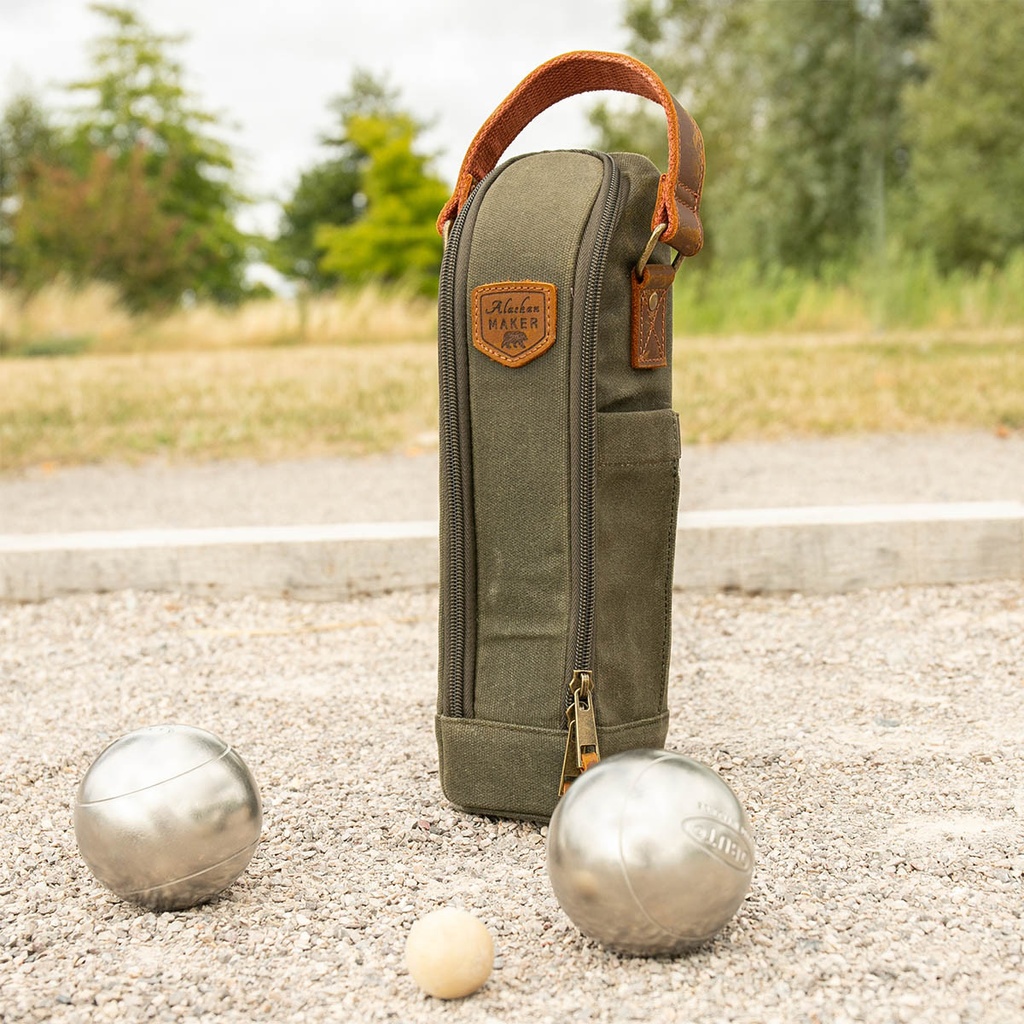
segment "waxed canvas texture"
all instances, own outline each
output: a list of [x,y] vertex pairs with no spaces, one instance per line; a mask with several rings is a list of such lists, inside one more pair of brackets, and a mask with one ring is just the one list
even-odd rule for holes
[[[573,601],[573,410],[581,296],[595,219],[607,175],[605,162],[596,154],[567,151],[519,157],[499,171],[471,212],[472,233],[459,257],[467,280],[458,289],[462,335],[470,337],[468,297],[476,285],[521,280],[552,282],[558,289],[557,338],[551,349],[526,366],[510,369],[464,343],[469,428],[465,430],[463,459],[469,459],[473,541],[466,702],[461,717],[449,716],[446,695],[440,688],[436,723],[442,790],[455,804],[473,812],[545,820],[555,808],[566,737],[565,696]],[[659,173],[645,157],[614,153],[620,176],[621,199],[602,284],[597,345],[595,527],[595,700],[602,756],[637,747],[661,747],[666,737],[672,574],[678,493],[679,431],[671,403],[671,367],[636,371],[630,361],[631,275],[648,238]],[[659,244],[651,260],[670,263],[670,250]],[[442,591],[448,569],[442,557]]]
[[478,580],[486,582],[477,588],[477,679],[488,679],[488,686],[475,688],[474,716],[484,719],[559,728],[563,719],[561,692],[566,656],[566,626],[570,613],[570,590],[553,582],[569,580],[568,432],[570,393],[570,300],[581,237],[602,183],[602,162],[584,153],[542,154],[513,163],[491,186],[477,218],[470,261],[468,288],[494,281],[528,279],[555,283],[559,298],[555,345],[542,358],[513,371],[474,351],[470,352],[469,367]]

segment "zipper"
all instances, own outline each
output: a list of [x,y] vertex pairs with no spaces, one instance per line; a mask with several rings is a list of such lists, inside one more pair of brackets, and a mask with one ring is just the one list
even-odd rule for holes
[[461,441],[458,360],[458,318],[465,310],[457,310],[455,301],[458,255],[465,224],[475,199],[486,190],[508,162],[490,172],[473,188],[446,234],[439,279],[438,315],[441,494],[441,537],[449,537],[446,562],[448,571],[446,594],[448,613],[440,640],[445,659],[445,670],[442,689],[447,701],[441,712],[449,717],[461,718],[465,716],[465,655],[467,635],[466,610],[467,586],[467,545],[469,530],[466,519],[466,498],[463,485],[463,457]]
[[455,306],[456,258],[465,221],[473,196],[472,192],[447,232],[439,278],[439,300],[438,309],[440,417],[443,512],[445,519],[442,523],[441,536],[449,538],[447,557],[447,614],[441,643],[445,658],[444,691],[448,700],[443,710],[448,716],[461,718],[464,714],[463,685],[464,666],[462,660],[466,636],[465,606],[466,592],[466,529],[462,474],[462,463],[456,347],[456,315]]
[[567,734],[559,794],[563,796],[575,778],[599,761],[600,756],[595,713],[593,705],[593,674],[588,671],[576,671],[570,684],[570,703],[566,710]]
[[[595,541],[596,420],[596,351],[598,335],[600,298],[610,239],[617,217],[620,194],[620,172],[614,161],[603,155],[609,166],[608,186],[604,196],[586,283],[581,340],[578,420],[577,549],[574,569],[578,583],[571,651],[571,677],[564,697],[568,729],[562,792],[576,776],[600,759],[593,702],[593,668],[596,560]],[[466,640],[466,550],[467,527],[462,472],[455,297],[458,253],[465,222],[478,190],[484,189],[501,170],[500,166],[476,185],[448,231],[439,278],[439,369],[443,536],[449,537],[447,555],[447,614],[441,641],[446,660],[443,688],[447,701],[442,713],[451,718],[464,718],[464,655]]]
[[564,793],[572,780],[600,759],[593,697],[594,683],[594,635],[596,572],[595,488],[596,484],[596,358],[601,293],[610,240],[617,218],[620,193],[620,172],[616,163],[605,155],[610,171],[586,282],[581,340],[578,424],[579,431],[577,528],[578,544],[576,569],[578,589],[571,663],[571,676],[565,693],[565,707],[568,729],[560,792]]

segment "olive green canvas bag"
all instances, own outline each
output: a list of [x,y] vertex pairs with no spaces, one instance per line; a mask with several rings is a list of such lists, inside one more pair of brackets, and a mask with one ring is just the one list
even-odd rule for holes
[[[439,696],[436,723],[442,790],[454,804],[471,812],[545,820],[570,782],[598,758],[626,749],[663,746],[668,726],[667,685],[671,639],[671,591],[678,494],[679,429],[671,400],[671,286],[678,261],[702,247],[699,204],[705,166],[700,131],[649,68],[626,55],[583,51],[558,56],[529,75],[484,123],[465,156],[454,194],[437,221],[446,241],[439,288],[441,541]],[[668,130],[669,168],[664,175],[640,155],[571,150],[534,153],[497,163],[512,140],[541,110],[573,94],[606,89],[638,94],[662,106]]]

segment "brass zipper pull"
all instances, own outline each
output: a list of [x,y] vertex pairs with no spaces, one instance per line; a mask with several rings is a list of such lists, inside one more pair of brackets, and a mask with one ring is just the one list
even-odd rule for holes
[[575,741],[576,729],[574,717],[574,710],[572,706],[565,711],[568,719],[568,732],[563,763],[559,796],[564,795],[573,781],[581,772],[576,760],[576,746]]
[[573,780],[600,760],[597,726],[593,702],[593,674],[588,670],[574,671],[571,684],[572,702],[567,709],[568,730],[560,790],[560,795],[564,794]]

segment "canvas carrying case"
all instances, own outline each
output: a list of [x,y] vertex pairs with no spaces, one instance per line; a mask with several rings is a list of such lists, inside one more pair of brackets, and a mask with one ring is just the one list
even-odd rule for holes
[[[667,685],[671,641],[671,593],[678,496],[679,428],[672,406],[671,284],[680,258],[697,253],[703,241],[698,209],[705,167],[700,130],[649,68],[625,54],[580,51],[558,56],[531,73],[487,119],[468,148],[454,193],[437,220],[446,242],[439,284],[441,526],[437,735],[442,792],[457,806],[476,813],[546,820],[571,780],[601,757],[626,749],[663,746],[668,728]],[[643,96],[663,107],[670,151],[667,174],[638,154],[569,150],[528,154],[496,165],[509,145],[536,114],[565,97],[594,90],[616,90]]]

